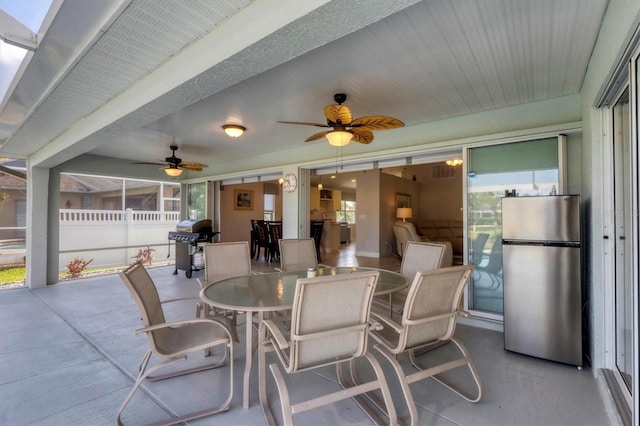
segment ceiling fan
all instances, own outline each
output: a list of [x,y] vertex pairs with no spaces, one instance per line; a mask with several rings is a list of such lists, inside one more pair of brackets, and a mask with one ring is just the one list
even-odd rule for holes
[[313,134],[304,141],[307,142],[313,141],[325,137],[328,139],[330,144],[336,146],[343,146],[347,144],[352,140],[359,143],[368,144],[374,139],[373,131],[397,128],[405,126],[403,122],[395,118],[386,116],[368,116],[352,119],[352,114],[350,110],[347,106],[342,104],[347,98],[346,94],[342,93],[338,93],[334,95],[335,104],[328,105],[323,109],[327,120],[327,124],[309,122],[277,121],[280,123],[302,125],[307,125],[332,129]]
[[172,155],[164,159],[164,163],[162,160],[156,160],[160,162],[134,162],[133,164],[158,165],[162,167],[166,174],[173,177],[180,176],[182,170],[197,171],[202,171],[207,165],[201,163],[184,161],[180,158],[176,157],[175,153],[179,148],[175,145],[171,145]]

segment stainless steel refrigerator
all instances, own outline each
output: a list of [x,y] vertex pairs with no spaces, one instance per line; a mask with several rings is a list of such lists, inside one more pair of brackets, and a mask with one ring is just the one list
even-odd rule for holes
[[502,199],[504,314],[504,344],[506,350],[578,366],[583,366],[582,329],[582,302],[580,226],[580,200],[578,195],[563,195],[565,196],[507,197]]

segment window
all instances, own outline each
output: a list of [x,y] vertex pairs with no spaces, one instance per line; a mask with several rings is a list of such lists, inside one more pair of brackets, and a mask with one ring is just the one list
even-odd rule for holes
[[342,222],[355,223],[356,215],[356,201],[351,201],[341,200],[340,209],[337,213],[337,221]]
[[276,196],[272,194],[264,194],[264,212],[263,219],[266,221],[271,221],[275,220],[275,202]]
[[188,205],[189,219],[206,219],[206,182],[201,183],[191,184],[190,183],[188,193],[189,197],[188,201]]

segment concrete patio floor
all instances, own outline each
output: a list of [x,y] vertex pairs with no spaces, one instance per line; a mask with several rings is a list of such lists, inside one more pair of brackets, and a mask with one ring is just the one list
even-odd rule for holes
[[[140,326],[138,310],[118,275],[106,275],[67,282],[35,290],[23,288],[0,291],[0,425],[114,425],[116,411],[131,387],[140,361],[148,347],[144,336],[132,333]],[[589,368],[579,371],[576,367],[541,360],[504,351],[502,332],[461,324],[456,331],[470,351],[485,386],[485,397],[477,404],[468,403],[431,379],[411,385],[420,416],[420,424],[442,425],[602,425],[619,423],[603,379],[595,377]],[[228,367],[143,385],[124,412],[124,424],[147,424],[191,411],[203,409],[224,397],[229,371]],[[238,327],[241,343],[235,345],[234,397],[230,411],[195,421],[190,424],[257,425],[265,423],[258,401],[257,386],[257,365],[254,361],[250,409],[242,409],[242,372],[244,361],[243,327]],[[320,425],[368,424],[372,423],[352,401],[349,400],[294,416],[297,424]],[[195,280],[203,271],[195,271],[191,280],[182,273],[173,276],[173,266],[149,269],[163,299],[188,295],[197,297],[200,288]],[[306,372],[287,377],[292,394],[297,398],[337,388],[334,369],[328,367],[317,372]],[[400,419],[405,423],[409,422],[408,411],[390,366],[378,356],[383,365]],[[195,301],[172,304],[165,312],[169,320],[195,316]],[[277,391],[270,377],[269,396],[277,421],[281,421]],[[395,259],[375,259],[365,266],[398,268],[399,262]],[[254,260],[254,270],[271,271],[274,266]],[[198,354],[190,357],[187,363],[196,364],[211,361]],[[341,264],[340,258],[323,259],[324,263]],[[454,379],[470,385],[468,378],[455,374]],[[445,356],[443,352],[429,356]]]

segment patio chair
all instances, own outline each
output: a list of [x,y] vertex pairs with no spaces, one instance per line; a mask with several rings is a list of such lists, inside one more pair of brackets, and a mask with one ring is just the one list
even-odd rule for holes
[[313,238],[303,238],[301,239],[279,239],[280,257],[280,267],[276,270],[283,271],[303,271],[309,268],[328,267],[317,262],[317,255],[315,243]]
[[[261,343],[259,347],[259,396],[267,424],[275,424],[268,402],[266,390],[266,351],[274,351],[287,374],[292,374],[329,365],[335,365],[339,382],[343,389],[326,395],[295,403],[290,398],[286,380],[276,363],[270,364],[269,368],[276,382],[279,395],[284,423],[288,425],[293,424],[293,415],[305,411],[352,397],[372,420],[378,421],[380,416],[360,397],[365,393],[379,388],[382,393],[386,410],[382,409],[391,424],[397,424],[397,416],[388,386],[379,362],[367,349],[368,336],[370,327],[369,318],[371,304],[379,273],[375,271],[340,275],[298,279],[294,295],[291,320],[284,323],[275,319],[260,322],[259,334]],[[365,358],[374,370],[376,378],[364,384],[357,385],[348,383],[343,369],[347,363],[353,377],[356,358]]]
[[[245,240],[238,242],[212,243],[203,245],[204,258],[205,264],[205,273],[203,279],[199,278],[197,280],[202,289],[213,283],[229,278],[240,276],[251,275],[251,259],[249,245]],[[196,318],[207,318],[224,317],[231,333],[234,341],[239,341],[237,333],[236,311],[227,311],[207,305],[201,300],[196,305]]]
[[[407,241],[401,264],[400,273],[411,282],[414,278],[417,272],[432,270],[444,267],[448,267],[452,265],[452,255],[449,247],[446,243],[423,242]],[[401,314],[410,288],[406,288],[389,295],[389,315],[391,316],[395,313]],[[381,298],[376,298],[376,303],[379,307],[382,301]]]
[[[455,336],[456,318],[460,315],[469,316],[460,309],[460,302],[465,288],[473,270],[473,266],[464,265],[437,269],[417,273],[409,289],[400,323],[395,322],[391,318],[372,312],[372,318],[381,322],[383,327],[377,330],[372,330],[371,335],[378,343],[375,347],[392,365],[400,381],[402,390],[409,408],[412,426],[418,424],[417,410],[408,384],[431,377],[469,402],[477,402],[482,398],[483,386],[475,366],[466,347]],[[416,351],[421,351],[420,356],[433,354],[429,350],[452,341],[462,354],[460,358],[427,368],[418,361]],[[443,378],[439,374],[459,367],[467,367],[475,383],[477,395],[469,395]],[[397,354],[408,352],[411,364],[419,371],[406,374],[397,359]]]
[[[133,387],[117,412],[116,421],[118,425],[122,425],[121,414],[142,382],[147,379],[152,380],[160,380],[220,367],[229,359],[229,392],[227,398],[221,403],[211,408],[170,419],[161,424],[171,425],[184,422],[228,410],[233,396],[233,347],[229,330],[222,323],[209,319],[195,319],[166,322],[161,304],[185,299],[184,298],[161,301],[154,283],[142,263],[138,262],[121,272],[120,276],[130,292],[140,311],[141,321],[144,327],[135,331],[136,334],[146,333],[149,346],[149,350],[144,356],[138,368],[139,372]],[[150,375],[162,368],[173,365],[181,361],[186,361],[188,354],[216,346],[221,346],[225,349],[222,359],[214,363],[155,376]],[[146,369],[152,355],[162,360]]]

